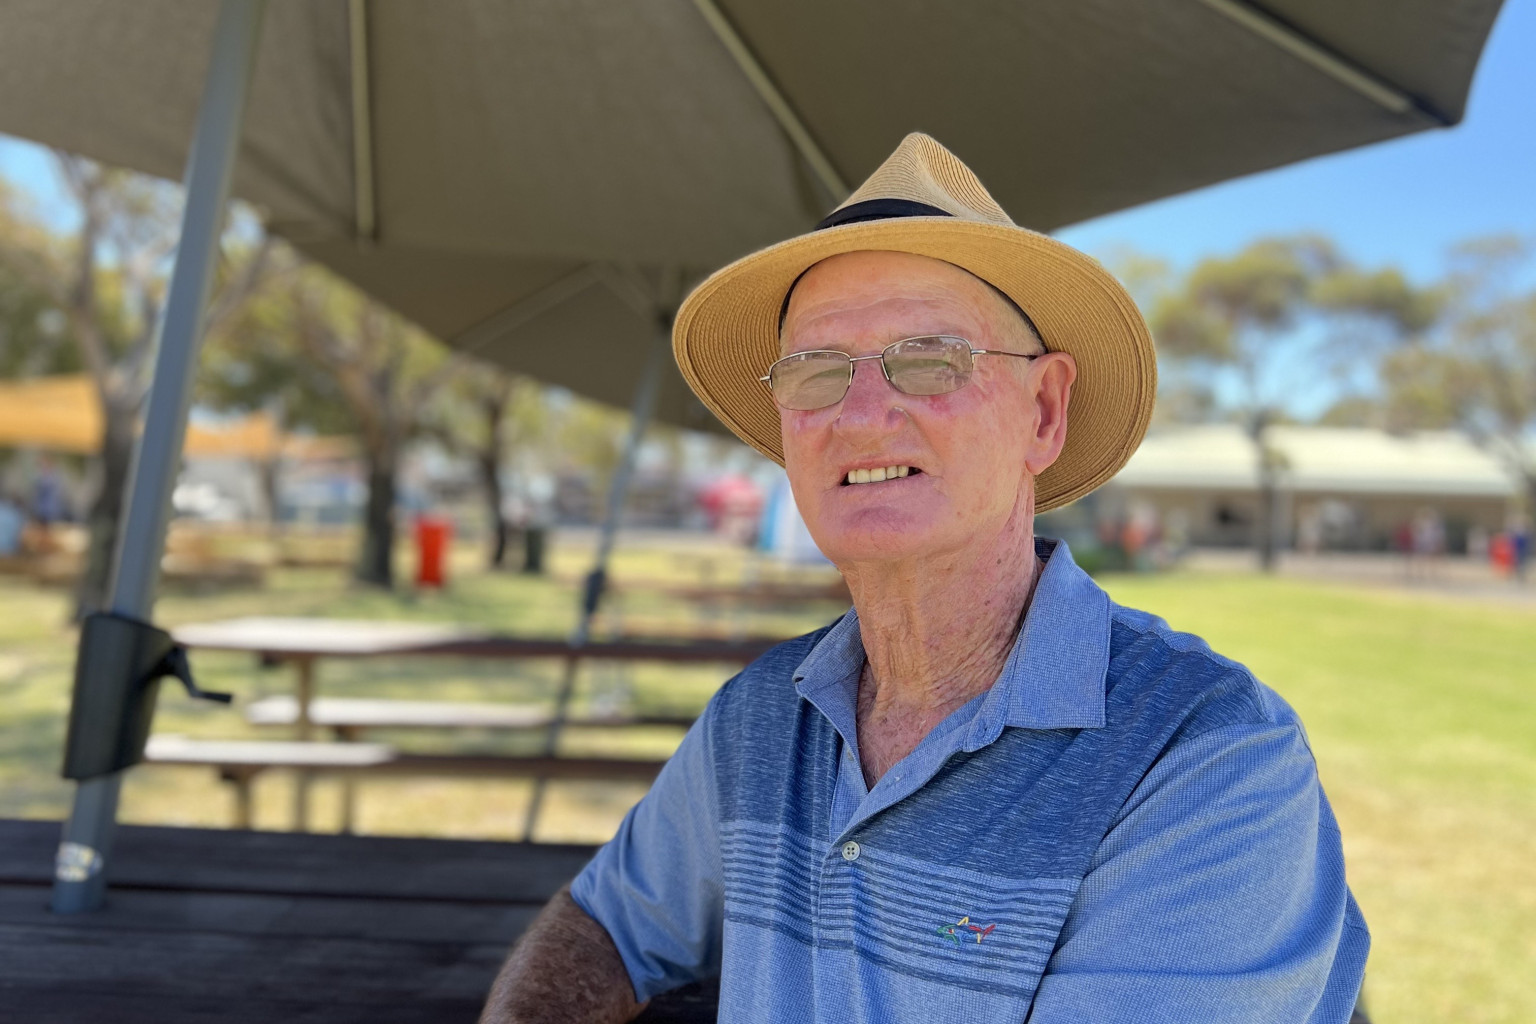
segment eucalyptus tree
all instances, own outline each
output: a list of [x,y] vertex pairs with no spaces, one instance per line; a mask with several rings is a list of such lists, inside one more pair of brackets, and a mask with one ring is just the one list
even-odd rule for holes
[[[1254,445],[1259,502],[1254,541],[1263,568],[1274,568],[1279,541],[1278,498],[1285,457],[1270,444],[1270,426],[1287,416],[1289,398],[1324,381],[1366,380],[1368,395],[1353,395],[1329,412],[1335,423],[1377,418],[1381,386],[1423,358],[1423,347],[1447,319],[1449,289],[1443,284],[1417,285],[1395,267],[1363,267],[1349,261],[1325,237],[1308,235],[1258,240],[1233,255],[1204,259],[1173,287],[1163,289],[1151,303],[1153,328],[1160,348],[1176,366],[1204,371],[1208,377],[1219,368],[1231,372],[1225,410],[1241,418]],[[1203,393],[1209,410],[1219,410],[1222,404],[1208,382]]]
[[1338,271],[1342,262],[1331,241],[1315,236],[1260,239],[1231,256],[1207,258],[1199,263],[1174,287],[1163,292],[1151,305],[1151,323],[1160,351],[1173,361],[1209,369],[1230,369],[1235,385],[1234,413],[1241,416],[1253,445],[1260,492],[1254,540],[1263,568],[1274,567],[1278,537],[1276,502],[1283,457],[1269,442],[1269,428],[1283,412],[1286,388],[1311,371],[1297,341],[1319,279]]
[[[84,369],[93,383],[102,414],[102,433],[95,456],[97,483],[87,516],[89,538],[85,565],[75,590],[77,616],[104,604],[141,409],[148,390],[154,343],[176,238],[181,192],[179,186],[58,152],[53,165],[67,209],[58,210],[50,222],[10,205],[0,223],[0,305],[10,326],[0,338],[0,365],[19,376]],[[266,244],[260,234],[247,232],[246,241],[221,269],[221,282],[208,316],[217,324],[255,288],[262,277]],[[69,229],[55,229],[49,223],[72,224]]]
[[278,411],[283,427],[307,427],[321,433],[346,433],[355,436],[365,466],[366,492],[362,537],[355,573],[358,582],[390,588],[394,581],[392,553],[397,529],[398,478],[405,446],[424,433],[430,400],[460,373],[466,357],[454,356],[419,329],[324,270],[283,249],[272,261],[276,267],[260,296],[216,331],[200,373],[199,396],[208,404],[227,409],[265,409]]

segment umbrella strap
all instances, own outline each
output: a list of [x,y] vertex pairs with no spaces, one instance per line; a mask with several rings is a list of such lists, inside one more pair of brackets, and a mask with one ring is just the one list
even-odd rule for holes
[[78,780],[108,775],[141,762],[153,716],[160,680],[168,676],[179,679],[190,697],[228,704],[232,695],[201,690],[193,679],[185,647],[175,642],[167,631],[131,617],[109,612],[89,614],[82,623],[62,776]]

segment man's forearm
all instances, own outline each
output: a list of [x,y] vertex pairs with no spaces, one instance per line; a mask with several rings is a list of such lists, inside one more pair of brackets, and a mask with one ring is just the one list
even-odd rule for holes
[[636,1002],[629,975],[608,932],[575,903],[566,887],[558,891],[515,946],[493,986],[479,1024],[564,1024],[568,1022],[616,1023],[632,1020],[645,1005]]

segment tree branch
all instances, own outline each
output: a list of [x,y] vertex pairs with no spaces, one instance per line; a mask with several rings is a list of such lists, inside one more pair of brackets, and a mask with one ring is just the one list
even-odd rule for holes
[[62,306],[79,345],[82,358],[104,404],[109,404],[113,397],[112,365],[100,324],[97,305],[97,251],[101,234],[100,176],[92,173],[88,164],[79,158],[55,151],[55,158],[61,176],[79,204],[82,218],[77,240],[73,275],[60,297]]

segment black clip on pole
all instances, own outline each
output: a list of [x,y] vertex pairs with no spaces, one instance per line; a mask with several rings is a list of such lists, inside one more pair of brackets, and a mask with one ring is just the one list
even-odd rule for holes
[[185,648],[175,642],[167,631],[127,616],[103,612],[89,615],[82,623],[62,776],[69,779],[88,779],[120,771],[142,761],[161,679],[169,676],[180,680],[190,697],[229,704],[233,695],[201,690],[193,679]]

